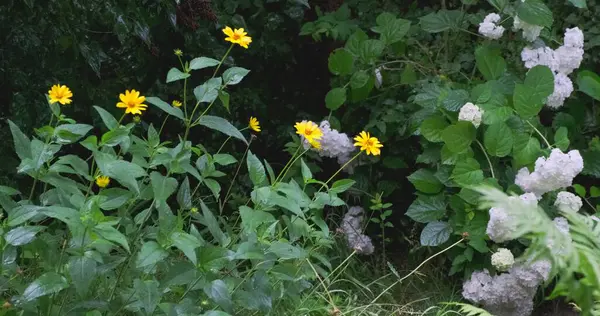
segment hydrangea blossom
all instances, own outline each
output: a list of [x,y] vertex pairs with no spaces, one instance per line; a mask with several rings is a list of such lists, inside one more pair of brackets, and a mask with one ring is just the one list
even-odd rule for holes
[[497,252],[494,253],[491,257],[491,264],[499,271],[506,271],[512,267],[515,261],[514,257],[512,253],[509,249],[503,248],[499,248]]
[[[339,164],[342,165],[352,158],[352,153],[355,149],[351,140],[348,135],[331,128],[330,124],[326,119],[320,123],[319,127],[323,134],[319,141],[321,146],[319,149],[312,148],[322,157],[337,158]],[[344,169],[350,173],[351,173],[356,165],[354,162]],[[304,148],[307,149],[313,147],[304,139],[303,144]]]
[[526,192],[534,193],[537,197],[541,197],[544,193],[571,186],[573,178],[583,170],[583,160],[578,150],[572,150],[565,154],[559,149],[553,149],[550,155],[547,159],[543,157],[538,158],[535,163],[535,170],[531,174],[526,167],[519,170],[516,176],[515,183]]
[[468,102],[461,107],[459,114],[458,119],[462,121],[468,121],[472,123],[476,128],[480,126],[482,119],[484,111],[476,105],[472,103]]
[[566,191],[558,192],[554,205],[560,210],[564,212],[578,212],[582,208],[583,204],[582,199],[574,194]]
[[345,234],[349,247],[353,249],[358,253],[369,255],[374,252],[374,247],[370,238],[362,233],[363,215],[363,209],[357,205],[349,208],[342,221],[341,231]]
[[554,92],[547,98],[546,105],[551,108],[556,109],[561,108],[565,100],[570,96],[574,89],[573,84],[569,77],[565,74],[560,72],[555,74],[554,79]]
[[536,40],[539,36],[543,27],[544,26],[539,26],[530,24],[523,21],[517,16],[515,16],[514,21],[513,28],[515,31],[522,30],[523,32],[523,36],[527,41],[532,42]]
[[[492,241],[499,243],[514,239],[514,236],[516,228],[515,223],[507,210],[498,207],[494,207],[489,210],[490,218],[487,225],[486,232]],[[518,197],[523,201],[528,204],[537,206],[537,197],[531,193],[527,193]],[[517,197],[510,197],[513,199]]]
[[484,18],[483,22],[479,24],[479,30],[478,28],[479,33],[488,38],[493,39],[497,39],[501,38],[505,30],[503,26],[500,26],[496,24],[502,18],[498,14],[494,13],[490,13]]
[[532,48],[528,47],[524,47],[521,53],[521,58],[526,68],[530,69],[536,66],[541,65],[549,67],[551,70],[556,72],[559,68],[560,64],[559,60],[555,56],[555,51],[548,47],[544,46],[545,47]]

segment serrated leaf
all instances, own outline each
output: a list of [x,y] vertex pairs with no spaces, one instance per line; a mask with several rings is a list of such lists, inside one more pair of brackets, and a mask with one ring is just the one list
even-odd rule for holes
[[519,168],[519,167],[533,163],[541,154],[541,146],[539,140],[536,138],[530,137],[529,134],[518,134],[514,139],[513,157],[514,157],[516,163],[515,167]]
[[185,177],[178,191],[177,196],[177,201],[181,209],[187,210],[191,208],[192,206],[192,199],[190,186],[188,177]]
[[585,70],[578,72],[577,77],[577,81],[578,89],[584,93],[598,101],[600,101],[600,76],[593,72]]
[[493,156],[502,157],[509,155],[512,150],[513,146],[513,138],[511,129],[505,124],[500,122],[495,124],[490,125],[486,130],[484,136],[484,144],[487,152]]
[[354,58],[350,52],[343,48],[340,48],[331,53],[328,60],[328,66],[331,73],[335,75],[347,75],[353,72],[354,64]]
[[176,179],[171,177],[165,177],[160,173],[155,171],[151,173],[150,178],[155,200],[158,202],[165,202],[175,191],[177,189],[178,183]]
[[173,232],[170,236],[174,246],[181,250],[190,261],[195,265],[197,265],[197,257],[195,249],[202,246],[203,244],[199,239],[192,235],[182,232]]
[[344,88],[334,88],[328,92],[325,98],[326,107],[331,110],[336,110],[343,105],[346,101],[346,89]]
[[569,146],[570,142],[568,138],[568,131],[566,127],[561,127],[556,130],[556,131],[554,135],[554,145],[560,149],[564,152],[566,152]]
[[7,224],[10,226],[15,226],[19,225],[36,216],[43,207],[34,205],[21,205],[9,211]]
[[31,147],[29,138],[19,129],[19,127],[10,120],[7,120],[12,134],[15,150],[19,158],[22,160],[29,158],[31,158]]
[[341,179],[343,180],[338,180],[334,182],[329,190],[330,193],[333,193],[337,194],[342,193],[346,191],[352,187],[352,186],[357,182],[351,179]]
[[29,302],[35,300],[36,298],[60,292],[62,290],[68,287],[68,282],[66,278],[54,272],[49,272],[42,275],[30,284],[27,287],[20,298],[21,302]]
[[369,76],[366,71],[362,70],[355,72],[352,76],[350,80],[350,85],[352,89],[358,89],[364,87],[368,82],[370,77]]
[[90,286],[96,277],[98,272],[97,267],[97,262],[90,258],[83,256],[78,257],[73,257],[69,259],[68,266],[68,271],[72,282],[75,287],[77,294],[81,297],[85,297],[90,290]]
[[450,125],[444,117],[435,115],[437,116],[431,116],[423,121],[421,124],[420,129],[421,134],[429,141],[434,142],[443,142],[443,136],[444,130]]
[[407,177],[407,178],[415,187],[418,191],[425,193],[434,194],[440,192],[444,186],[434,175],[430,170],[426,169],[419,169]]
[[461,160],[457,162],[451,176],[454,181],[458,184],[464,187],[475,185],[480,183],[484,178],[480,165],[474,158],[466,158],[468,159]]
[[438,246],[448,241],[449,237],[453,230],[449,223],[440,221],[431,222],[426,225],[421,233],[420,240],[422,246]]
[[552,12],[542,1],[538,0],[529,0],[520,2],[517,11],[517,16],[522,20],[530,24],[542,26],[549,28],[552,26],[553,20]]
[[475,57],[478,70],[480,71],[487,80],[492,80],[500,78],[506,70],[506,63],[504,59],[500,54],[500,49],[494,49],[488,46],[481,46],[476,49],[475,53]]
[[235,85],[239,83],[250,71],[250,70],[244,68],[238,67],[233,67],[228,69],[224,72],[222,76],[224,85]]
[[301,161],[301,172],[303,179],[304,183],[306,183],[310,180],[312,179],[312,174],[309,167],[306,164],[302,158]]
[[168,114],[184,120],[184,114],[181,109],[178,108],[171,105],[156,97],[149,97],[145,99],[149,103],[157,107]]
[[189,67],[192,70],[196,70],[217,66],[220,62],[217,60],[212,58],[202,57],[191,59]]
[[134,295],[140,305],[141,309],[145,310],[145,315],[153,315],[156,308],[161,299],[161,292],[159,289],[159,282],[152,280],[147,280],[143,281],[139,279],[135,279],[133,287],[134,291]]
[[198,102],[210,103],[214,101],[218,97],[222,82],[222,79],[218,77],[219,78],[214,78],[210,79],[201,85],[196,87],[193,91],[195,97]]
[[448,126],[443,132],[442,137],[449,150],[455,153],[460,153],[468,149],[475,138],[476,134],[476,130],[474,126],[471,122],[465,121],[458,121],[456,124]]
[[176,68],[171,68],[167,74],[166,83],[168,83],[184,79],[190,77],[190,74],[182,72],[182,71]]
[[168,252],[163,249],[159,244],[153,241],[148,241],[143,244],[141,249],[136,259],[136,268],[142,268],[146,267],[151,266],[168,257]]
[[417,222],[423,223],[427,223],[438,220],[445,216],[446,212],[446,205],[444,199],[444,195],[440,194],[435,196],[420,196],[416,199],[413,202],[409,207],[406,213],[410,218]]
[[22,226],[13,229],[7,232],[4,236],[6,243],[15,246],[20,246],[25,245],[33,241],[38,233],[46,228],[43,226]]
[[247,166],[250,178],[255,187],[262,185],[266,180],[266,173],[264,167],[260,161],[257,156],[256,156],[250,151],[248,151],[247,160]]
[[439,10],[441,11],[431,13],[423,17],[419,18],[421,27],[423,30],[429,33],[437,33],[452,29],[460,28],[461,23],[465,24],[466,20],[462,12],[458,10]]

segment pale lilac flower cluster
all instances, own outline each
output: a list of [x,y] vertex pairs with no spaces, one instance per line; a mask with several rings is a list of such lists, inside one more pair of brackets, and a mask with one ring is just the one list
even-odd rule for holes
[[564,35],[563,45],[555,50],[545,46],[536,48],[525,47],[521,52],[521,56],[526,68],[532,68],[538,65],[543,65],[548,67],[555,73],[555,85],[553,94],[547,99],[547,106],[555,109],[561,107],[564,103],[565,99],[569,97],[573,91],[573,84],[570,78],[567,76],[580,66],[583,59],[584,51],[583,47],[584,41],[584,36],[582,31],[577,27],[573,28],[567,28]]
[[508,272],[494,276],[490,275],[488,270],[474,272],[471,276],[471,278],[463,283],[463,290],[462,294],[464,298],[474,303],[482,305],[487,311],[494,315],[501,316],[526,316],[530,315],[533,309],[533,299],[536,293],[538,286],[548,279],[551,269],[551,262],[543,259],[532,263],[530,262],[513,266]]
[[[330,124],[326,119],[320,123],[319,127],[323,134],[319,142],[321,146],[320,149],[313,148],[321,157],[336,158],[339,164],[342,165],[351,159],[351,155],[355,149],[355,148],[351,140],[347,134],[338,132],[337,130],[331,128]],[[355,165],[355,163],[352,163],[344,169],[351,174]],[[304,139],[303,145],[305,149],[313,147]]]
[[582,208],[583,204],[582,199],[574,194],[566,191],[563,191],[558,193],[554,204],[560,211],[565,212],[578,212]]
[[501,38],[505,30],[505,28],[496,24],[502,18],[498,14],[494,13],[490,13],[484,18],[483,22],[479,24],[479,28],[478,30],[480,34],[487,38],[495,40]]
[[530,173],[526,166],[519,170],[516,176],[515,182],[523,191],[533,193],[539,198],[545,193],[571,186],[573,178],[583,170],[583,160],[578,150],[572,150],[565,154],[559,149],[553,149],[549,157],[539,157],[535,163],[535,170]]
[[[489,210],[490,218],[487,225],[486,232],[492,241],[499,243],[511,240],[515,238],[516,229],[515,222],[511,214],[509,211],[499,207],[494,207]],[[520,199],[527,204],[537,206],[537,197],[531,193],[527,193],[518,197]],[[512,199],[516,199],[517,197],[509,197]]]
[[484,113],[483,109],[472,103],[468,102],[462,106],[459,112],[458,120],[463,121],[468,121],[472,123],[476,128],[479,127],[482,121],[483,113]]
[[374,251],[374,247],[370,238],[362,233],[363,217],[363,209],[357,205],[349,208],[342,221],[341,231],[345,234],[349,247],[353,249],[358,253],[368,255],[372,254]]
[[543,28],[543,26],[539,26],[530,24],[523,21],[517,16],[515,16],[514,21],[513,27],[514,31],[522,30],[523,32],[523,36],[527,41],[532,42],[536,40],[539,36]]

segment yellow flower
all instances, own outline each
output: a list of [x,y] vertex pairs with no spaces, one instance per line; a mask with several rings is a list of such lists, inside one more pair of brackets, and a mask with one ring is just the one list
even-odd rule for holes
[[222,30],[225,35],[227,35],[226,39],[225,40],[235,44],[238,44],[243,47],[247,49],[249,44],[252,42],[252,38],[248,36],[247,37],[247,32],[245,32],[244,28],[241,28],[233,30],[231,27],[227,26]]
[[101,188],[104,188],[109,185],[110,181],[110,178],[106,176],[98,176],[97,178],[96,176],[96,181],[95,181],[97,186]]
[[260,132],[261,130],[259,121],[254,117],[250,117],[249,123],[248,127],[256,132]]
[[179,100],[174,100],[172,103],[173,106],[176,107],[180,107],[182,106],[182,102],[178,101]]
[[58,85],[53,85],[49,91],[48,90],[48,94],[50,98],[50,103],[53,104],[57,102],[61,103],[62,105],[69,104],[72,102],[71,98],[73,97],[73,93],[71,91],[66,85],[61,85],[63,86],[56,84]]
[[315,123],[311,121],[304,121],[295,123],[296,133],[304,137],[314,147],[316,147],[314,143],[318,143],[317,140],[321,139],[323,133]]
[[175,49],[174,52],[175,55],[178,56],[182,56],[183,54],[182,50],[179,49]]
[[320,150],[321,149],[321,145],[318,141],[314,140],[309,142],[311,146],[315,148],[316,149]]
[[381,151],[380,148],[383,146],[376,137],[371,137],[368,132],[363,131],[353,139],[357,142],[353,145],[360,148],[361,151],[366,151],[367,155],[371,154],[375,156],[380,155]]
[[126,108],[125,113],[140,114],[147,109],[147,105],[143,104],[145,100],[145,96],[140,96],[140,92],[133,90],[126,90],[125,94],[120,94],[119,98],[120,98],[121,102],[118,102],[117,105],[118,108]]

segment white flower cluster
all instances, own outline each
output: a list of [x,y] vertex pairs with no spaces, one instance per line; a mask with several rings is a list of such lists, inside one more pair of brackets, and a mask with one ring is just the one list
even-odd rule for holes
[[[571,235],[570,237],[569,232],[570,231],[568,222],[566,218],[562,217],[556,217],[553,221],[556,228],[563,234],[566,239],[562,243],[560,240],[556,241],[551,238],[547,240],[547,245],[548,249],[558,255],[563,256],[568,252],[565,251],[565,247],[564,242],[572,243]],[[556,245],[558,242],[558,246]]]
[[555,82],[554,93],[548,98],[547,103],[548,106],[555,109],[561,107],[564,103],[565,99],[569,97],[573,91],[573,83],[567,75],[571,74],[573,71],[579,67],[583,59],[584,51],[583,47],[584,41],[584,36],[582,31],[577,27],[571,29],[567,28],[564,35],[563,45],[555,50],[545,46],[536,48],[525,47],[521,52],[521,56],[526,68],[531,68],[541,64],[548,67],[555,73]]
[[372,254],[374,251],[374,247],[370,238],[362,233],[363,217],[363,209],[357,205],[349,208],[342,221],[341,231],[345,234],[349,247],[353,249],[358,253],[368,255]]
[[491,264],[499,271],[506,271],[510,269],[513,265],[515,261],[514,257],[512,253],[509,249],[503,248],[499,248],[497,252],[494,253],[491,257]]
[[533,309],[533,299],[539,285],[548,279],[551,269],[551,263],[546,260],[541,260],[531,263],[520,264],[512,267],[508,272],[495,276],[491,276],[487,270],[474,272],[471,276],[471,278],[463,283],[463,290],[462,294],[464,298],[474,303],[480,304],[489,312],[494,315],[501,316],[526,316],[530,315]]
[[[487,227],[486,232],[492,241],[499,243],[511,240],[515,238],[515,229],[516,231],[515,223],[509,211],[498,207],[494,207],[489,210],[490,218]],[[528,204],[537,206],[537,197],[531,193],[527,193],[518,197],[519,198],[524,202]],[[516,197],[511,197],[511,199],[515,199]]]
[[496,24],[502,18],[498,14],[494,13],[490,13],[484,18],[483,22],[479,24],[479,30],[478,28],[479,33],[486,37],[490,39],[494,39],[495,40],[501,38],[505,30],[505,28]]
[[484,111],[476,105],[472,103],[468,102],[461,107],[458,118],[459,120],[472,122],[476,128],[480,126],[482,119]]
[[513,28],[515,31],[522,30],[523,32],[523,36],[527,41],[532,42],[536,40],[539,36],[543,28],[543,26],[539,26],[530,24],[523,21],[517,16],[515,16],[514,21]]
[[[323,134],[319,142],[321,146],[320,149],[311,149],[315,151],[322,157],[337,158],[338,163],[342,165],[351,159],[351,155],[355,148],[351,140],[347,134],[338,132],[337,130],[331,128],[330,124],[326,119],[320,123],[319,127]],[[350,173],[352,173],[354,165],[356,164],[352,163],[344,169]],[[307,149],[313,147],[304,139],[303,144],[304,148]]]
[[583,204],[582,199],[578,196],[566,191],[558,192],[554,205],[561,211],[566,212],[578,212],[582,208]]
[[572,150],[565,154],[559,149],[553,149],[550,155],[547,159],[543,157],[538,158],[535,163],[535,170],[531,174],[526,167],[519,170],[516,176],[515,183],[524,191],[534,193],[539,199],[544,193],[571,186],[573,178],[583,170],[583,160],[578,150]]

